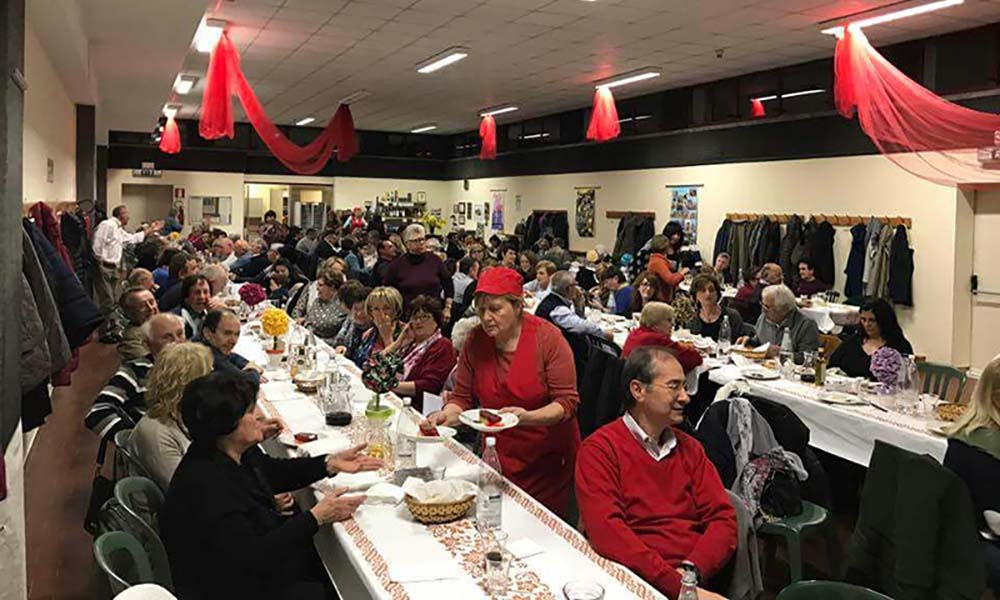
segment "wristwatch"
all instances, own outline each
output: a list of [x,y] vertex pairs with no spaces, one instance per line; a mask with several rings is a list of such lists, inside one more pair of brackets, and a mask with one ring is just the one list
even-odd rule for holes
[[701,575],[700,571],[696,565],[692,562],[688,560],[684,560],[681,564],[681,568],[689,571],[695,574],[696,581],[699,583],[701,582]]

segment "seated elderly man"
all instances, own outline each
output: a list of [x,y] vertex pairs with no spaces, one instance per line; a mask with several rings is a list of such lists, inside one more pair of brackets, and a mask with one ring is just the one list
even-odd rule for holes
[[748,343],[755,346],[761,344],[770,343],[769,353],[773,356],[778,354],[785,334],[790,336],[791,348],[797,362],[802,362],[803,352],[815,352],[820,344],[819,331],[816,323],[803,314],[796,305],[794,293],[785,285],[771,285],[763,290],[761,304],[762,312],[756,324],[756,336],[750,339],[742,338],[737,343]]
[[227,237],[223,236],[215,239],[212,243],[212,254],[217,263],[228,269],[238,258],[235,253],[235,246],[233,241]]
[[241,239],[234,240],[233,253],[236,258],[232,263],[226,267],[232,272],[236,272],[247,264],[253,257],[250,244],[247,240]]
[[155,282],[153,274],[150,270],[143,268],[134,268],[129,274],[126,280],[126,288],[141,287],[155,293],[157,286]]
[[145,337],[141,329],[142,325],[150,318],[159,312],[154,294],[145,287],[130,287],[123,294],[119,300],[119,306],[128,323],[122,333],[122,338],[116,347],[123,362],[146,356],[150,352]]
[[209,309],[221,308],[225,306],[223,298],[228,288],[229,283],[229,274],[225,267],[220,264],[211,264],[204,268],[201,274],[205,276],[209,283],[210,289]]
[[614,334],[612,330],[607,330],[581,316],[583,312],[584,293],[576,284],[575,277],[567,271],[557,271],[550,278],[548,295],[540,301],[535,311],[535,315],[556,325],[564,335],[573,352],[578,378],[583,374],[589,354],[589,343],[585,335],[589,334],[612,341]]
[[85,419],[86,426],[104,439],[110,441],[119,430],[134,428],[146,409],[144,396],[146,387],[146,378],[156,358],[164,348],[171,344],[185,341],[184,324],[179,316],[168,313],[161,313],[152,316],[142,325],[141,330],[148,348],[147,354],[122,363],[118,370],[99,394]]
[[227,308],[209,311],[202,324],[201,341],[212,349],[214,364],[214,371],[238,373],[260,384],[260,375],[264,369],[233,351],[240,337],[240,321],[236,314]]
[[199,334],[202,322],[209,309],[209,301],[211,297],[211,287],[208,279],[203,274],[187,276],[182,282],[182,303],[170,312],[181,317],[185,324],[185,332],[187,339],[192,340]]
[[642,309],[639,326],[629,333],[622,350],[622,357],[627,358],[638,348],[648,346],[658,346],[667,348],[672,351],[679,361],[686,373],[702,364],[702,357],[693,346],[674,341],[671,336],[674,327],[675,313],[673,307],[666,303],[653,301],[647,303]]
[[[681,569],[694,570],[703,586],[714,578],[728,562],[737,547],[737,517],[718,474],[697,440],[675,428],[682,422],[689,399],[684,388],[685,378],[681,365],[670,351],[661,347],[641,347],[627,359],[622,376],[628,387],[625,397],[626,415],[600,429],[584,440],[576,460],[576,495],[586,535],[596,552],[631,569],[670,598],[677,598],[681,588]],[[699,588],[699,599],[718,599],[722,597]]]

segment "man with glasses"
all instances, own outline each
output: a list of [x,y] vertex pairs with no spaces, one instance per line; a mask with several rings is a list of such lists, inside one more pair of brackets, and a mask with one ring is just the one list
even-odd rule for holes
[[[577,500],[588,540],[599,554],[627,566],[669,597],[678,598],[683,570],[695,571],[702,586],[716,587],[721,582],[711,581],[729,561],[737,546],[737,516],[717,472],[697,440],[675,428],[684,421],[684,409],[690,400],[685,390],[685,375],[680,362],[664,347],[640,347],[627,359],[621,379],[626,382],[625,415],[586,438],[577,457],[575,482]],[[723,598],[702,588],[697,591],[700,600]]]
[[786,285],[770,285],[762,291],[761,302],[762,312],[755,325],[756,335],[752,338],[743,337],[736,342],[755,346],[770,342],[769,355],[777,356],[781,348],[784,337],[788,336],[795,361],[801,363],[805,352],[815,352],[820,346],[819,330],[817,324],[803,313],[797,306],[794,294]]
[[227,237],[218,237],[212,243],[212,252],[216,262],[224,267],[228,270],[238,258],[235,253],[235,246],[233,241]]
[[399,289],[404,301],[404,313],[408,314],[409,303],[418,296],[423,294],[436,299],[440,299],[444,302],[443,322],[450,322],[450,313],[454,295],[454,288],[452,278],[442,260],[432,252],[427,251],[425,228],[419,224],[411,224],[403,230],[402,238],[406,251],[404,255],[395,259],[386,270],[383,284]]

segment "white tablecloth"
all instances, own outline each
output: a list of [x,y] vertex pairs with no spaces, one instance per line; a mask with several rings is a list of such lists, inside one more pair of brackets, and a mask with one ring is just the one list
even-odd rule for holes
[[822,306],[801,307],[800,310],[808,317],[816,322],[821,332],[831,334],[840,333],[845,325],[854,325],[858,323],[860,314],[859,307],[841,304],[829,304]]
[[[942,423],[892,412],[884,412],[869,406],[830,405],[817,400],[818,388],[804,383],[785,380],[748,381],[752,394],[783,404],[792,410],[810,430],[810,445],[860,465],[867,467],[874,447],[875,440],[880,440],[919,454],[929,454],[942,462],[948,446],[945,438],[930,432],[927,426]],[[739,367],[728,365],[710,372],[709,379],[721,386],[740,377]]]
[[[396,506],[362,505],[353,520],[321,528],[315,539],[320,556],[344,599],[370,598],[404,600],[455,598],[468,599],[490,597],[467,571],[460,569],[458,578],[418,583],[398,583],[393,581],[394,569],[432,569],[434,565],[446,565],[460,562],[445,543],[455,539],[449,529],[431,529],[414,521],[403,504]],[[543,598],[547,592],[560,599],[565,582],[582,579],[600,582],[606,589],[605,598],[632,598],[659,599],[664,597],[628,570],[596,555],[580,534],[510,483],[503,497],[503,530],[509,534],[511,542],[528,538],[543,548],[544,552],[514,562],[519,598]],[[341,429],[326,426],[322,413],[311,398],[298,393],[288,381],[270,381],[261,387],[268,406],[281,417],[291,431],[309,431],[319,433],[326,448],[347,448],[351,442]],[[475,481],[479,459],[459,444],[450,441],[440,444],[417,444],[416,459],[417,466],[446,466],[446,477],[460,477]],[[372,394],[363,387],[357,368],[344,361],[341,369],[351,375],[355,413],[363,410]],[[260,364],[265,364],[265,355],[259,341],[244,332],[235,351]],[[267,446],[268,452],[290,457],[296,451],[271,441]],[[297,495],[304,509],[315,502],[319,492]],[[416,412],[406,408],[408,418],[418,419]],[[399,400],[390,393],[389,401],[399,407]],[[451,544],[452,548],[467,548],[469,544]]]

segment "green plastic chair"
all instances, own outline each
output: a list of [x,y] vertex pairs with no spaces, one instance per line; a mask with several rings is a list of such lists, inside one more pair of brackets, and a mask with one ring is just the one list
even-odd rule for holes
[[147,470],[136,457],[132,451],[130,442],[133,429],[125,429],[117,432],[114,437],[114,442],[116,449],[116,457],[124,457],[125,467],[122,471],[127,473],[149,478],[149,474]]
[[155,532],[159,533],[158,516],[165,500],[162,492],[157,484],[151,480],[144,477],[133,476],[121,479],[115,484],[114,495],[120,504],[130,513],[143,521],[152,528]]
[[112,593],[116,595],[130,587],[141,583],[155,583],[149,560],[139,542],[131,534],[121,531],[116,531],[103,534],[94,541],[94,551],[97,562],[108,578]]
[[942,401],[949,402],[947,397],[952,381],[957,381],[958,385],[954,402],[959,402],[963,396],[964,389],[967,382],[967,373],[949,365],[940,364],[923,361],[917,363],[917,370],[922,380],[922,393],[930,393],[939,397]]
[[150,566],[154,582],[167,589],[173,589],[169,560],[164,546],[160,538],[150,525],[125,508],[117,499],[113,498],[108,500],[102,508],[102,516],[101,521],[104,531],[127,533],[139,543]]
[[803,581],[791,585],[782,590],[777,596],[777,600],[892,600],[890,597],[866,588],[845,583],[830,581]]
[[801,581],[803,577],[802,537],[814,530],[820,530],[825,534],[827,549],[827,557],[831,574],[836,574],[839,568],[839,552],[834,527],[829,513],[825,508],[807,501],[803,501],[803,510],[801,514],[763,523],[757,530],[758,536],[779,536],[784,538],[786,543],[789,562],[791,582],[795,583]]

